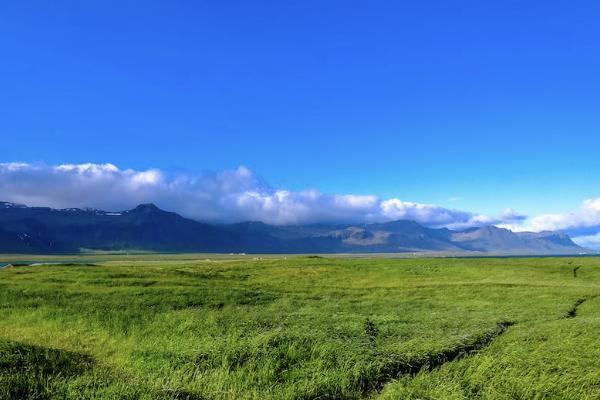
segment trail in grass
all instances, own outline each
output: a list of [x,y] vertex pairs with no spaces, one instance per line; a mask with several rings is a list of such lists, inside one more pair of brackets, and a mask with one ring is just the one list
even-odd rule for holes
[[391,364],[383,369],[378,379],[373,384],[372,389],[366,395],[381,391],[386,384],[403,375],[409,375],[413,376],[422,371],[426,371],[430,372],[446,364],[457,360],[465,356],[473,354],[489,346],[496,338],[505,333],[508,328],[515,323],[507,320],[496,324],[495,329],[488,331],[474,341],[469,343],[460,344],[459,346],[433,354],[428,354],[420,358]]
[[584,303],[587,299],[581,298],[579,300],[578,298],[565,314],[563,318],[575,318],[577,314],[578,307]]
[[[494,339],[506,332],[507,328],[515,324],[512,322],[501,322],[497,324],[496,330],[487,333],[476,341],[472,343],[459,346],[436,355],[431,355],[421,359],[402,365],[391,366],[388,371],[383,373],[375,386],[374,392],[378,392],[382,390],[384,385],[403,375],[408,375],[413,376],[422,371],[430,372],[446,364],[457,360],[465,356],[474,354],[491,345]],[[575,318],[579,307],[587,301],[599,297],[600,295],[595,295],[584,298],[578,298],[571,306],[562,318],[567,319]]]
[[585,302],[594,298],[598,297],[598,295],[594,295],[586,298],[580,298],[576,300],[566,313],[565,312],[564,318],[575,318],[577,315],[578,308]]

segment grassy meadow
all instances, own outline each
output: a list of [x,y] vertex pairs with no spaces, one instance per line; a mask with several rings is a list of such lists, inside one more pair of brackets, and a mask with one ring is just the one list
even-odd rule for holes
[[[150,255],[102,255],[44,260],[62,263],[0,269],[0,399],[599,399],[600,395],[600,258],[497,258],[476,259],[271,257],[235,257],[204,255]],[[19,257],[6,257],[2,261],[18,263]]]

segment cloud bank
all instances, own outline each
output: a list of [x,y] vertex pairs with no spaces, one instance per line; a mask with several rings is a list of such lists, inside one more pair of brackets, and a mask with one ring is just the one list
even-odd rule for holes
[[400,219],[410,219],[429,226],[459,228],[498,222],[490,217],[431,205],[405,201],[396,198],[384,199],[370,195],[355,195],[351,194],[331,195],[314,190],[292,191],[272,187],[245,167],[213,173],[191,174],[169,174],[157,169],[139,170],[121,169],[112,164],[72,164],[52,165],[17,163],[0,163],[0,200],[35,206],[49,206],[55,208],[87,207],[118,211],[131,208],[140,203],[152,202],[165,209],[175,211],[187,217],[209,222],[235,222],[253,220],[274,224],[305,224],[323,222],[379,222]]
[[561,231],[570,234],[575,242],[584,247],[595,249],[600,249],[600,198],[584,200],[579,209],[568,213],[544,214],[501,225],[515,231]]
[[533,231],[556,230],[570,233],[578,244],[591,248],[600,248],[600,198],[585,200],[579,209],[566,214],[547,214],[528,217],[508,208],[495,217],[431,205],[369,195],[339,194],[325,194],[315,190],[291,191],[273,187],[245,167],[217,172],[196,174],[184,173],[171,174],[157,169],[139,170],[119,168],[112,164],[70,164],[54,165],[19,163],[0,163],[0,200],[35,206],[49,206],[55,208],[88,207],[114,211],[129,209],[141,203],[153,202],[160,207],[200,221],[216,223],[228,223],[246,221],[261,221],[271,224],[305,224],[325,222],[352,223],[382,222],[401,219],[413,220],[430,227],[443,227],[458,229],[486,225],[496,225],[518,231]]

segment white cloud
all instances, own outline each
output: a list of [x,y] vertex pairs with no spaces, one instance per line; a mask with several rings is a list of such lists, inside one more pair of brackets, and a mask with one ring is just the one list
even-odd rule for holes
[[[406,219],[413,220],[424,223],[430,226],[456,228],[475,226],[485,218],[468,212],[447,209],[433,205],[410,202],[407,202],[394,198],[386,200],[380,201],[379,206],[380,211],[379,214],[383,219],[389,220]],[[490,217],[488,223],[494,221]]]
[[500,226],[516,231],[531,231],[535,232],[548,231],[561,231],[570,235],[577,244],[587,248],[600,250],[600,198],[584,200],[579,208],[575,211],[564,213],[542,214],[528,218],[522,216],[512,220],[505,215],[502,218],[504,222]]
[[[106,172],[118,172],[118,168],[114,165],[109,163],[103,164],[98,164],[87,163],[83,164],[62,164],[55,167],[55,170],[59,171],[68,172],[76,172],[79,174],[97,175]],[[21,163],[19,166],[22,169],[26,169],[30,165]]]
[[600,198],[595,199],[588,199],[583,202],[579,209],[569,213],[543,214],[511,223],[507,225],[514,230],[523,231],[553,231],[557,230],[564,231],[581,230],[587,228],[591,228],[600,227]]
[[156,169],[143,170],[121,169],[112,164],[64,164],[55,166],[20,163],[0,164],[0,200],[21,203],[33,206],[48,206],[56,208],[87,207],[118,211],[131,208],[140,203],[153,202],[165,209],[175,211],[185,216],[209,222],[229,222],[257,220],[275,224],[298,224],[322,222],[378,222],[399,219],[410,219],[430,226],[460,228],[497,222],[492,218],[463,211],[452,210],[433,205],[402,201],[396,198],[384,199],[371,195],[356,195],[352,194],[328,195],[315,190],[291,191],[271,187],[245,167],[213,173],[171,175]]

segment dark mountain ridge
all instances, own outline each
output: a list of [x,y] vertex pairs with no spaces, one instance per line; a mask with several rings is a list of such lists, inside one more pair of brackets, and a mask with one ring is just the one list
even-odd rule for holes
[[586,251],[574,243],[566,234],[557,232],[519,233],[491,226],[455,231],[444,228],[440,229],[428,228],[413,221],[401,220],[382,223],[362,224],[321,224],[297,226],[274,226],[259,222],[247,222],[224,225],[208,224],[185,218],[176,213],[162,210],[153,204],[142,204],[131,210],[119,212],[110,212],[94,209],[54,209],[46,207],[30,207],[0,201],[0,253],[71,253],[86,249],[109,250],[141,250],[175,252],[234,252],[257,253],[351,253],[432,252],[534,255],[539,254],[578,254]]

